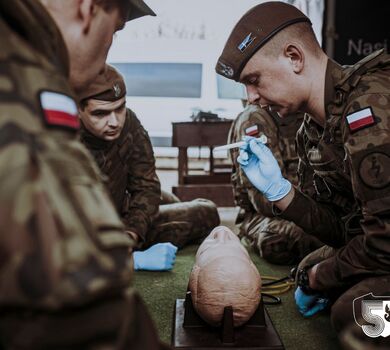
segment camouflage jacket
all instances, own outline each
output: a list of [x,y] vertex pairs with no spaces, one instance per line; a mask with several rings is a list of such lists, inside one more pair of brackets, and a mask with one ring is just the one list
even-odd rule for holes
[[313,177],[316,196],[310,197],[298,191],[289,206],[282,214],[283,218],[294,221],[308,233],[312,233],[326,243],[334,247],[340,248],[335,256],[321,263],[317,271],[317,283],[324,289],[340,285],[353,283],[365,276],[390,273],[390,267],[390,96],[390,57],[382,52],[376,52],[353,66],[344,68],[329,59],[326,73],[325,102],[327,114],[325,128],[321,127],[307,116],[297,135],[297,148],[300,159],[299,170],[300,178]]
[[[293,115],[283,119],[255,105],[249,105],[237,117],[233,123],[228,136],[228,142],[231,143],[241,141],[243,137],[248,133],[256,137],[262,134],[266,135],[268,139],[268,144],[278,162],[284,176],[290,180],[293,184],[297,185],[298,181],[297,175],[298,157],[295,150],[295,141],[296,133],[303,119],[303,115]],[[236,203],[238,205],[247,212],[258,212],[269,217],[273,216],[272,209],[268,200],[266,200],[258,190],[254,188],[241,169],[237,161],[239,153],[239,149],[235,148],[230,151],[233,167],[231,179]]]
[[158,339],[144,305],[130,285],[132,274],[132,261],[128,253],[133,241],[123,232],[124,228],[110,200],[99,171],[88,151],[77,139],[78,120],[77,111],[68,82],[67,48],[55,23],[40,2],[35,0],[0,1],[0,227],[0,323],[1,347],[5,349],[55,349],[89,347],[87,343],[103,338],[116,344],[115,349],[159,349]]
[[149,136],[134,113],[129,109],[127,109],[126,120],[122,131],[120,137],[116,140],[108,142],[98,138],[90,133],[83,127],[81,134],[81,140],[92,153],[100,169],[107,177],[107,185],[114,201],[115,205],[123,220],[127,229],[138,234],[141,240],[145,241],[146,234],[157,215],[160,201],[161,192],[159,179],[156,174],[155,161],[152,147]]

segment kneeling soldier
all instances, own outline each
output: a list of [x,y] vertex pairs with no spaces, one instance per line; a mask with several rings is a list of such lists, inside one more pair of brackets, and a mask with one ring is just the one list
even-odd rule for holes
[[160,183],[156,173],[155,160],[149,136],[134,113],[126,107],[126,89],[123,78],[119,72],[107,64],[105,71],[79,96],[81,101],[79,112],[82,124],[81,140],[91,152],[100,168],[107,177],[107,184],[115,205],[125,224],[128,232],[137,241],[140,248],[148,250],[133,253],[135,269],[162,270],[171,269],[175,261],[176,247],[180,248],[189,243],[205,237],[213,228],[219,224],[219,217],[216,207],[213,202],[205,199],[197,199],[193,201],[182,203],[172,194],[165,193],[161,194]]

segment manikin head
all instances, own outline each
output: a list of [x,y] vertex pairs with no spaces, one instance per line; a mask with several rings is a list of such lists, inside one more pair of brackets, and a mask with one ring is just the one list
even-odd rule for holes
[[249,320],[256,310],[260,302],[261,280],[259,273],[257,269],[251,260],[246,250],[241,244],[238,238],[229,228],[222,226],[217,226],[209,235],[200,246],[197,252],[195,264],[190,275],[189,288],[191,292],[192,302],[195,309],[201,318],[211,325],[216,326],[220,326],[225,306],[232,306],[234,323],[235,327],[242,325]]

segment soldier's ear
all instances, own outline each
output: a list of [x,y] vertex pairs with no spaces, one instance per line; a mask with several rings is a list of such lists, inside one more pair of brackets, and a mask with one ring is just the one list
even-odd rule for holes
[[78,15],[79,19],[82,23],[82,29],[84,33],[88,33],[89,30],[91,25],[91,22],[97,9],[97,7],[94,0],[78,0]]
[[291,43],[287,43],[284,49],[284,56],[288,58],[294,73],[298,74],[302,71],[304,66],[305,58],[304,52],[302,48],[299,44]]

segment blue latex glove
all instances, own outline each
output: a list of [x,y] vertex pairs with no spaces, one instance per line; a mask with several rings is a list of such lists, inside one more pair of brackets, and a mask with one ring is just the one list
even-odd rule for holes
[[171,270],[175,262],[176,257],[177,247],[170,243],[158,243],[144,251],[137,251],[133,252],[134,268],[136,270],[163,271]]
[[300,287],[298,287],[295,292],[295,301],[299,311],[304,317],[310,317],[320,311],[324,310],[329,304],[329,299],[325,298],[317,293],[312,295],[308,295],[304,293]]
[[247,177],[254,186],[270,201],[276,201],[281,199],[287,195],[291,189],[292,186],[290,182],[282,176],[279,164],[268,147],[255,139],[255,138],[246,136],[243,140],[247,143],[241,147],[240,154],[237,160],[241,166]]

